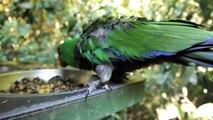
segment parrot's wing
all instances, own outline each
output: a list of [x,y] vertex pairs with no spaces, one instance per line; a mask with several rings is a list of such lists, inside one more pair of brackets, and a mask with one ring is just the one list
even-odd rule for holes
[[[128,25],[119,26],[118,29],[114,29],[110,30],[106,33],[102,32],[99,33],[99,37],[107,34],[106,39],[98,38],[92,38],[86,41],[83,46],[83,55],[92,62],[98,64],[104,64],[109,63],[113,61],[126,60],[132,60],[132,59],[144,61],[149,59],[153,59],[160,56],[170,56],[174,55],[183,51],[190,51],[190,49],[197,49],[192,46],[202,47],[198,45],[204,43],[212,45],[213,39],[212,41],[213,36],[212,32],[207,31],[197,28],[196,24],[189,23],[185,22],[174,21],[168,22],[151,22],[133,21],[129,21]],[[205,47],[209,49],[209,46]],[[129,28],[124,28],[127,26]]]
[[187,26],[185,22],[183,25],[179,23],[173,22],[162,22],[160,23],[150,22],[142,24],[137,22],[133,22],[132,25],[135,28],[124,31],[120,30],[114,30],[109,33],[109,46],[114,48],[122,52],[126,57],[131,58],[141,59],[158,56],[159,55],[170,55],[189,48],[197,44],[204,42],[209,38],[207,37],[213,37],[212,33],[208,31],[206,31],[192,27]]

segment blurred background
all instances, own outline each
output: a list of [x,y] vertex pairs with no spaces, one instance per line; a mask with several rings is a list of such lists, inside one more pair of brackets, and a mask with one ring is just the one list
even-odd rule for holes
[[[213,30],[213,0],[0,0],[0,66],[9,65],[18,67],[39,68],[52,68],[57,67],[57,55],[56,51],[57,45],[65,40],[80,36],[85,25],[102,16],[111,16],[116,17],[127,16],[133,16],[144,17],[148,19],[153,19],[157,21],[163,20],[176,19],[186,20],[202,24],[209,30]],[[146,80],[146,88],[140,88],[145,90],[146,94],[144,98],[140,103],[105,118],[103,119],[117,120],[126,119],[130,120],[141,119],[190,119],[201,118],[206,119],[208,118],[213,119],[213,69],[195,66],[186,67],[175,64],[165,63],[161,65],[154,65],[129,74],[132,79],[139,79]]]

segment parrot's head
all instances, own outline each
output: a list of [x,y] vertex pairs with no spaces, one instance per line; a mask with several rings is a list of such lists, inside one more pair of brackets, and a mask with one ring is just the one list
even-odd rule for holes
[[74,38],[76,39],[67,40],[63,43],[58,46],[58,63],[61,64],[62,67],[64,67],[68,65],[75,67],[77,67],[77,65],[75,61],[76,61],[75,58],[75,51],[77,42],[80,41],[80,38]]

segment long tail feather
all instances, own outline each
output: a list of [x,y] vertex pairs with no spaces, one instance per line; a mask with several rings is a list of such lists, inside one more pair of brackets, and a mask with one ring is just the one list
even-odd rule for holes
[[208,67],[213,67],[213,62],[212,64],[213,61],[209,62],[211,61],[206,61],[193,58],[187,57],[183,57],[185,56],[181,57],[180,56],[179,60],[190,63],[190,62],[200,65]]
[[189,63],[192,62],[200,65],[209,67],[213,67],[213,38],[211,37],[203,43],[196,45],[184,51],[181,51],[181,56],[180,54],[179,60]]
[[[213,62],[213,51],[206,51],[208,52],[204,51],[202,52],[192,52],[191,54],[187,55],[187,56],[192,58],[204,60],[208,61],[212,61]],[[213,63],[212,63],[212,64],[213,64]]]

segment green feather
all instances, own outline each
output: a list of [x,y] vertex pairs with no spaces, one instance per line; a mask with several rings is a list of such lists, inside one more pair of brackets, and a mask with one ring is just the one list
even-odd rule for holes
[[70,65],[76,67],[77,67],[76,61],[75,58],[75,51],[77,42],[81,41],[80,40],[80,38],[76,38],[71,40],[66,40],[64,43],[59,45],[58,47],[59,51],[58,50],[59,56],[59,58],[62,64],[64,64],[64,63],[68,65]]
[[167,24],[161,24],[162,22],[158,23],[158,24],[150,22],[140,23],[142,22],[132,22],[134,23],[130,23],[136,28],[127,30],[124,32],[121,30],[112,30],[109,34],[108,45],[119,50],[127,57],[135,59],[139,59],[143,60],[145,55],[146,57],[150,51],[156,51],[156,50],[168,52],[176,52],[189,48],[194,45],[203,42],[208,39],[206,38],[209,37],[213,37],[213,33],[211,32],[196,28],[186,26],[188,24],[184,23],[183,23],[185,26],[182,26],[181,23],[171,22],[164,22]]

